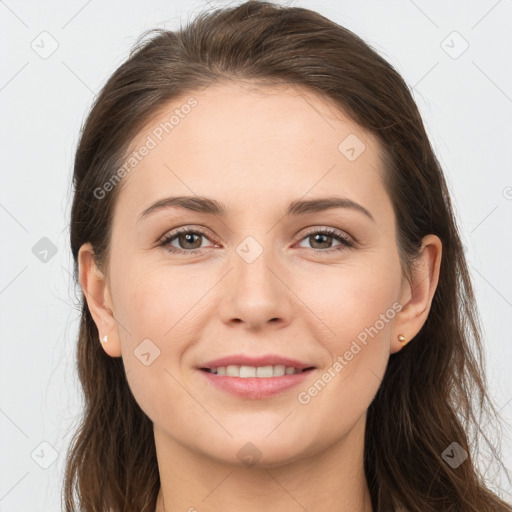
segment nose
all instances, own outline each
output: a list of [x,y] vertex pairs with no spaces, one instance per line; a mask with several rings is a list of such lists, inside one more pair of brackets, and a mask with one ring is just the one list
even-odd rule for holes
[[232,269],[225,278],[225,286],[222,292],[222,301],[220,311],[222,319],[225,323],[240,324],[253,332],[269,324],[281,329],[291,321],[293,308],[291,302],[293,294],[286,283],[286,273],[276,258],[270,257],[270,250],[264,250],[255,260],[250,263],[238,254],[234,255]]

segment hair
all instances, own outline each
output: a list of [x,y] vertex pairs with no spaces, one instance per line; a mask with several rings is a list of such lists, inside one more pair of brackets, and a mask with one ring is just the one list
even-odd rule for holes
[[[239,5],[203,11],[179,30],[151,29],[139,38],[126,61],[114,72],[95,99],[81,132],[74,163],[70,240],[74,263],[74,281],[78,282],[78,252],[83,243],[92,243],[96,265],[107,271],[113,210],[124,181],[99,200],[94,191],[112,179],[127,157],[127,151],[135,136],[172,100],[224,81],[292,85],[320,96],[376,136],[383,150],[383,180],[394,207],[400,262],[408,277],[426,234],[435,234],[441,239],[443,248],[439,280],[426,322],[412,341],[399,352],[391,355],[382,383],[367,412],[364,453],[364,467],[374,512],[388,512],[404,508],[412,512],[463,511],[467,512],[512,511],[511,507],[488,488],[474,456],[482,438],[492,450],[494,460],[499,460],[496,449],[482,428],[488,417],[495,423],[498,414],[487,389],[481,331],[472,285],[444,174],[430,144],[418,109],[405,82],[390,64],[357,35],[312,10],[252,0]],[[99,343],[99,333],[82,294],[77,353],[77,370],[85,398],[83,416],[70,444],[62,496],[66,512],[75,511],[75,498],[85,512],[120,511],[154,512],[160,484],[152,423],[133,397],[125,375],[122,359],[109,357]],[[456,441],[469,455],[456,469],[446,463],[441,454]]]

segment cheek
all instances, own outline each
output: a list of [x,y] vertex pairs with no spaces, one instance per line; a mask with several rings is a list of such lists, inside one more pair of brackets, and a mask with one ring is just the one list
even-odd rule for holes
[[388,361],[392,328],[398,305],[400,274],[400,265],[391,259],[381,259],[380,264],[366,265],[360,264],[342,268],[337,272],[331,272],[332,278],[327,280],[318,275],[314,281],[328,283],[324,286],[303,286],[298,294],[316,315],[307,315],[309,331],[316,333],[316,337],[330,357],[330,364],[321,370],[320,381],[315,388],[307,392],[303,403],[309,400],[319,402],[330,403],[341,411],[336,424],[356,415],[362,414],[369,405],[378,389]]
[[202,325],[201,318],[205,316],[204,309],[208,302],[201,300],[216,281],[181,267],[182,272],[162,265],[156,266],[148,265],[137,267],[134,262],[133,268],[126,264],[123,268],[119,266],[117,276],[116,316],[118,320],[122,349],[122,355],[127,376],[134,395],[140,403],[149,404],[154,402],[154,397],[147,396],[149,390],[161,389],[163,380],[172,382],[172,375],[176,375],[182,362],[182,357],[191,340],[198,339]]
[[[324,334],[319,340],[330,357],[330,362],[326,362],[326,366],[320,369],[318,377],[309,388],[300,389],[297,398],[306,416],[325,417],[325,421],[313,433],[312,437],[320,437],[326,442],[333,442],[342,434],[350,431],[356,422],[367,410],[376,394],[383,378],[389,357],[391,327],[396,312],[393,308],[392,295],[387,288],[376,289],[372,287],[367,290],[373,293],[364,294],[364,300],[349,292],[362,292],[362,288],[351,289],[347,282],[347,287],[332,294],[330,298],[337,304],[336,308],[328,311],[322,318],[335,333]],[[323,298],[329,303],[329,298]]]
[[313,274],[306,272],[295,282],[298,295],[313,314],[306,315],[312,328],[316,325],[316,334],[324,333],[317,338],[324,342],[334,351],[344,351],[353,339],[358,339],[362,342],[374,339],[389,340],[389,334],[396,312],[393,305],[399,297],[401,272],[398,261],[391,258],[386,259],[382,257],[377,265],[375,258],[342,267],[319,270]]
[[[123,278],[122,292],[119,296],[119,314],[124,327],[119,328],[122,347],[122,355],[128,384],[135,399],[141,408],[152,421],[172,422],[172,417],[162,418],[176,407],[181,408],[180,387],[176,382],[177,372],[187,341],[187,311],[194,302],[189,289],[182,290],[179,285],[184,285],[172,278],[170,269],[146,268],[124,274],[132,278]],[[173,407],[164,404],[171,399]]]
[[145,338],[154,339],[162,350],[168,345],[167,340],[174,338],[183,325],[190,323],[190,317],[194,315],[193,307],[204,294],[204,279],[202,286],[199,277],[194,277],[194,272],[188,271],[186,275],[182,275],[174,269],[164,266],[146,266],[142,267],[124,268],[124,274],[119,271],[119,300],[115,302],[119,307],[119,319],[123,319],[126,330],[121,329],[121,335],[128,350]]

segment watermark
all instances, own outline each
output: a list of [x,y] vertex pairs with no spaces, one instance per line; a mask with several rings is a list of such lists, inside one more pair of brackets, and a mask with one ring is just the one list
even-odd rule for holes
[[48,469],[57,459],[59,455],[58,451],[49,443],[46,441],[42,441],[31,453],[31,458],[43,469]]
[[305,391],[301,391],[297,396],[299,403],[306,405],[310,403],[312,398],[318,395],[326,386],[334,378],[344,369],[355,356],[360,353],[363,347],[367,345],[369,336],[373,339],[395,316],[402,308],[401,303],[395,302],[385,313],[381,313],[378,320],[371,326],[366,328],[357,335],[356,339],[352,340],[350,348],[345,351],[343,355],[338,355],[335,362]]
[[508,186],[503,189],[503,196],[508,200],[512,200],[512,186]]
[[263,248],[259,242],[251,236],[248,236],[237,246],[236,251],[239,256],[247,263],[250,264],[254,262],[263,252]]
[[56,245],[48,238],[44,235],[32,248],[32,252],[41,262],[46,263],[57,253],[58,249]]
[[126,159],[124,164],[104,183],[102,187],[98,187],[94,190],[93,194],[96,199],[103,199],[107,193],[114,189],[116,185],[140,163],[163,139],[168,134],[185,118],[198,103],[194,97],[189,97],[187,102],[181,105],[180,108],[176,108],[168,120],[159,123],[146,138],[145,142],[137,149],[132,152]]
[[362,140],[354,134],[350,133],[338,146],[338,150],[350,161],[354,161],[365,151],[366,147]]
[[456,442],[453,442],[442,452],[441,456],[445,462],[449,465],[454,469],[458,468],[468,457],[468,454],[461,445]]
[[458,59],[469,47],[469,43],[460,33],[456,31],[452,31],[446,38],[441,41],[440,45],[443,50],[453,59]]
[[238,459],[245,465],[249,467],[254,465],[261,459],[262,455],[261,451],[251,442],[247,442],[237,453]]
[[145,366],[149,366],[160,356],[161,352],[158,346],[150,339],[146,338],[135,348],[133,352],[136,358]]
[[45,60],[55,53],[55,51],[59,48],[59,44],[57,40],[47,31],[42,31],[31,43],[31,48],[40,58]]

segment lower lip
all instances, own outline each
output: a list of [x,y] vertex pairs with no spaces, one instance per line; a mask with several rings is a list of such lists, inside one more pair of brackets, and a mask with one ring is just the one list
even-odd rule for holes
[[250,399],[261,399],[275,395],[285,391],[301,383],[310,376],[314,369],[303,371],[299,373],[277,377],[263,378],[252,377],[244,378],[238,377],[222,376],[198,369],[199,372],[211,383],[218,388],[234,396]]

